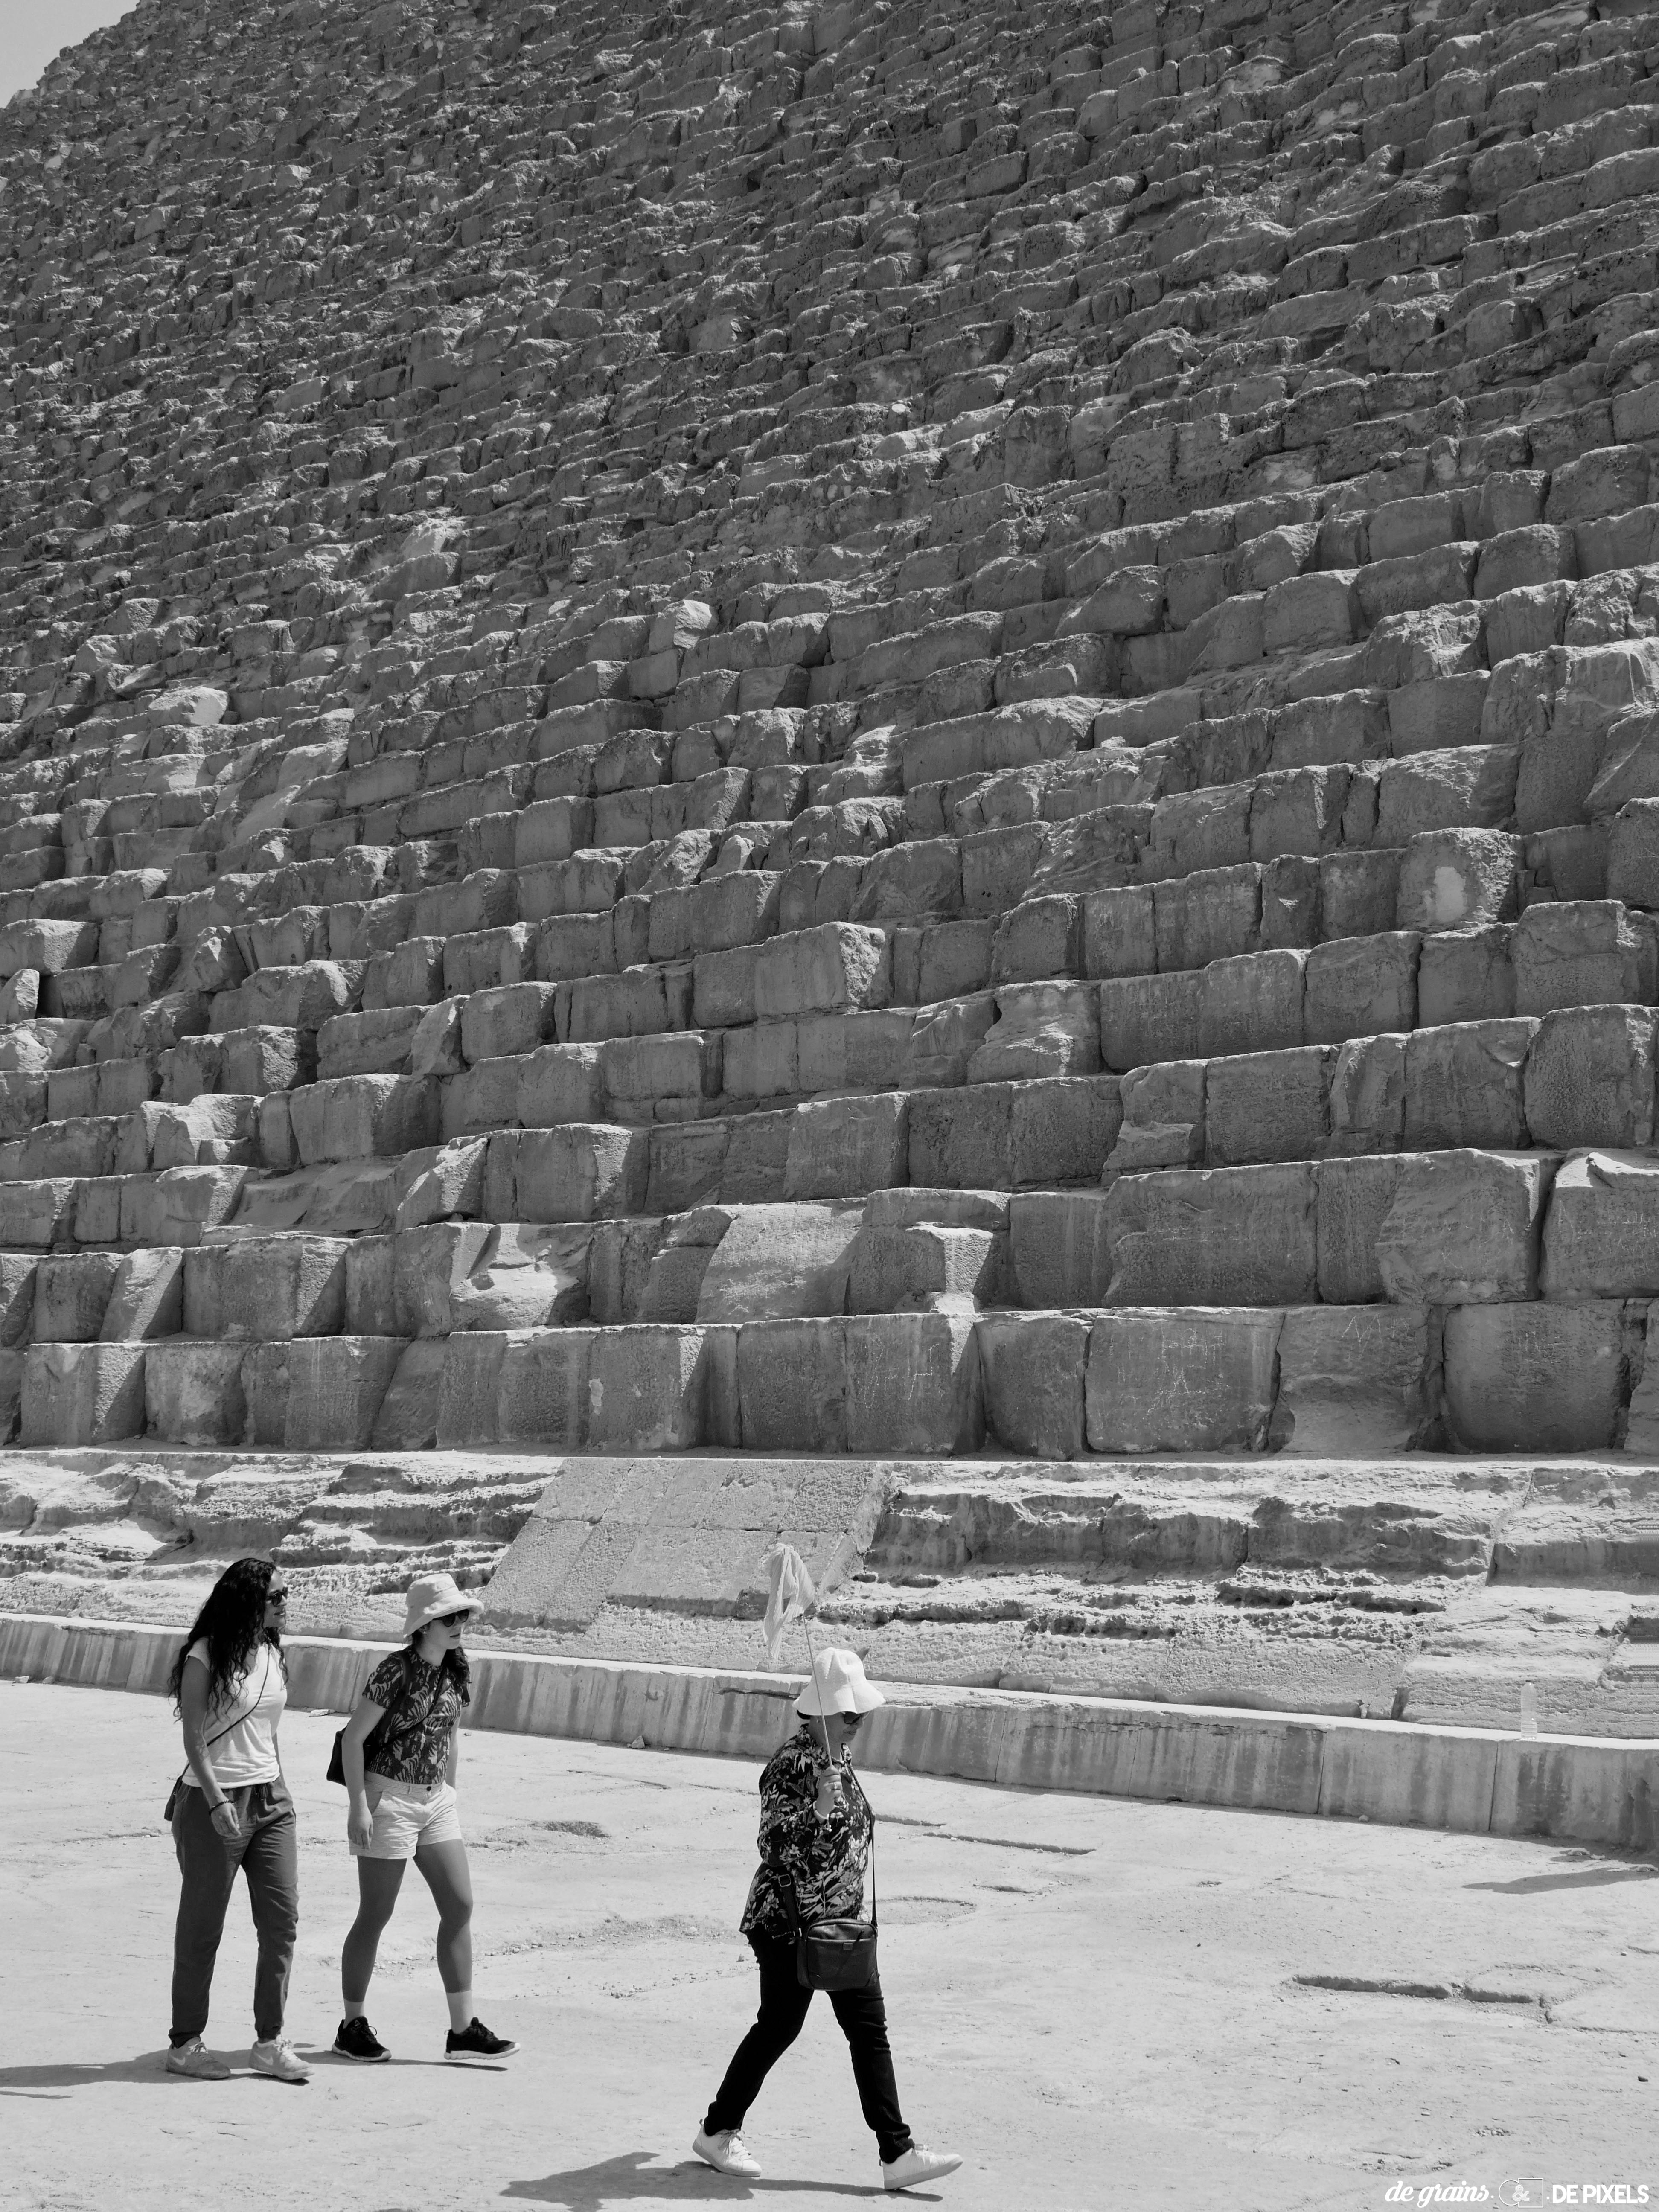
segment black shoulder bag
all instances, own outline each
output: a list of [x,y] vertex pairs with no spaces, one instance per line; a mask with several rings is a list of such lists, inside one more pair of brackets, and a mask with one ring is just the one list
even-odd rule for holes
[[791,1910],[790,1936],[794,1944],[798,1981],[806,1990],[832,1992],[866,1988],[876,1977],[878,1935],[875,1881],[875,1820],[872,1814],[870,1837],[871,1915],[868,1922],[856,1918],[826,1919],[804,1924],[800,1919],[799,1895],[792,1876],[787,1875]]
[[[346,1780],[343,1760],[343,1741],[344,1730],[341,1729],[336,1732],[325,1778],[327,1782],[345,1787]],[[366,1739],[363,1745],[365,1771],[369,1767],[369,1747],[380,1741],[392,1709],[388,1708]],[[407,1682],[407,1669],[404,1669],[404,1686]]]

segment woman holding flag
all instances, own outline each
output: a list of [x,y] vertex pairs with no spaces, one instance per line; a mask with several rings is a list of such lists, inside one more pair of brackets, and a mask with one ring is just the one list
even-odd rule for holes
[[[809,1937],[816,1925],[860,1922],[873,1838],[873,1815],[853,1770],[849,1748],[863,1717],[885,1700],[866,1679],[858,1654],[842,1648],[812,1653],[812,1681],[795,1704],[803,1724],[766,1765],[761,1778],[760,1865],[753,1879],[740,1924],[754,1951],[761,1976],[757,2019],[736,2052],[692,2144],[695,2154],[720,2172],[751,2179],[763,2171],[738,2131],[772,2065],[800,2034],[816,1985],[826,1988],[848,2046],[863,2116],[876,2136],[884,2189],[893,2192],[944,2178],[961,2166],[961,2158],[916,2145],[900,2111],[879,1978],[875,1971],[873,1918],[857,1947],[864,1961],[851,1971],[858,1985],[848,1986],[845,1972],[816,1979]],[[797,1553],[782,1546],[769,1560],[771,1586],[766,1623],[769,1653],[776,1667],[785,1624],[816,1603],[814,1587]]]

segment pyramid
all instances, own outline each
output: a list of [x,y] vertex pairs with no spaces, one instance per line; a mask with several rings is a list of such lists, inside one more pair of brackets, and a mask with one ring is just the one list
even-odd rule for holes
[[1,1604],[171,1619],[234,1549],[275,1549],[304,1623],[384,1626],[416,1565],[489,1584],[497,1633],[546,1650],[753,1665],[767,1547],[786,1535],[825,1578],[827,1619],[889,1677],[1505,1723],[1529,1680],[1547,1726],[1654,1734],[1659,1364],[1644,1346],[1659,1272],[1659,18],[1614,4],[867,5],[142,5],[0,114],[0,1010]]

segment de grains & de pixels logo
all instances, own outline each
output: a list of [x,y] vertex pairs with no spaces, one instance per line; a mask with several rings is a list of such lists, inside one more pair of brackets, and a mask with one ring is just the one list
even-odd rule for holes
[[1522,2212],[1555,2212],[1555,2208],[1659,2206],[1659,2188],[1643,2181],[1553,2181],[1535,2177],[1514,2179],[1496,2184],[1456,2181],[1395,2182],[1384,2194],[1388,2204],[1422,2208],[1486,2205],[1522,2209]]

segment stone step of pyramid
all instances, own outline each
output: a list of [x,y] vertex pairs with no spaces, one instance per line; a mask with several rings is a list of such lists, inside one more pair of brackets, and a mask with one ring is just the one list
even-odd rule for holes
[[[361,1608],[421,1560],[499,1580],[501,1619],[723,1666],[767,1546],[813,1520],[799,1467],[839,1501],[898,1468],[824,1601],[892,1674],[998,1683],[1020,1675],[1309,1709],[1504,1717],[1522,1650],[1583,1725],[1626,1734],[1646,1708],[1628,1621],[1652,1573],[1644,1470],[1657,1456],[1659,969],[1659,16],[1504,1],[1427,15],[1361,0],[862,12],[828,0],[758,11],[264,4],[218,24],[146,0],[0,111],[0,1437],[9,1447],[0,1604],[115,1608],[246,1543],[280,1547],[302,1607]],[[550,1469],[577,1464],[596,1526],[644,1485],[663,1515],[649,1545],[582,1553]],[[650,1547],[745,1482],[755,1493],[691,1573]]]
[[767,1546],[781,1529],[826,1583],[820,1633],[854,1643],[892,1679],[1515,1729],[1526,1688],[1550,1732],[1650,1736],[1659,1722],[1659,1619],[1650,1591],[1659,1565],[1659,1486],[1651,1472],[1609,1458],[1144,1456],[1087,1463],[980,1457],[957,1462],[765,1454],[549,1458],[520,1451],[264,1455],[144,1444],[123,1449],[21,1451],[0,1478],[6,1528],[0,1563],[21,1609],[80,1612],[90,1594],[118,1618],[185,1621],[228,1550],[270,1550],[294,1589],[297,1632],[395,1637],[408,1577],[437,1565],[489,1588],[481,1648],[746,1669],[760,1657]]

